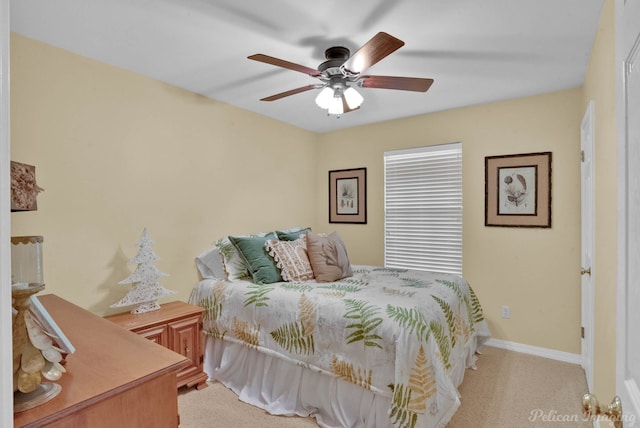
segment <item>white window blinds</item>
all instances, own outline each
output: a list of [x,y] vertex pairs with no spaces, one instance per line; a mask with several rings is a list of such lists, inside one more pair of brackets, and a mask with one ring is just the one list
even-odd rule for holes
[[462,274],[462,143],[452,143],[413,149],[385,152],[384,158],[385,202],[385,266]]

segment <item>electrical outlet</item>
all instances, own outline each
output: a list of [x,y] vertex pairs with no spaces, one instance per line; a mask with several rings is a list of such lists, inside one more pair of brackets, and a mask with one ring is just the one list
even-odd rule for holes
[[510,307],[508,306],[502,306],[502,318],[509,319],[511,314],[510,313]]

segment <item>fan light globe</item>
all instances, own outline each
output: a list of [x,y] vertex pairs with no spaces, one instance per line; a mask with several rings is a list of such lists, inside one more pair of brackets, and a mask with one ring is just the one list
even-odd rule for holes
[[344,113],[343,105],[341,97],[333,97],[330,104],[328,108],[328,112],[329,114],[340,115]]
[[334,92],[332,88],[327,85],[318,95],[315,100],[316,104],[323,109],[328,109],[330,106],[333,98]]
[[349,87],[344,93],[344,95],[346,102],[350,109],[355,109],[359,107],[363,102],[363,98],[353,87]]

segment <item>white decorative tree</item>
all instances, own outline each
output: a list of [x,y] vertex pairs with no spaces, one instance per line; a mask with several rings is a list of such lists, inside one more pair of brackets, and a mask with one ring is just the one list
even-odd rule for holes
[[138,242],[139,250],[135,257],[128,262],[131,264],[138,264],[136,270],[127,278],[119,282],[119,284],[126,284],[133,283],[133,287],[127,295],[118,302],[110,306],[117,307],[137,305],[131,311],[132,314],[138,314],[161,309],[156,299],[176,293],[165,288],[158,283],[158,278],[162,276],[169,276],[161,272],[155,267],[154,261],[161,259],[153,252],[151,246],[153,242],[149,237],[145,228],[141,237]]

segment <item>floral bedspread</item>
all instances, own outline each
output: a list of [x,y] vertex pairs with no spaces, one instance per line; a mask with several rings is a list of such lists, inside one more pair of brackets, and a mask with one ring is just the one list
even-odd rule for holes
[[397,427],[444,426],[459,406],[457,387],[462,380],[465,368],[474,365],[476,347],[490,336],[481,306],[473,290],[465,280],[456,275],[361,265],[354,265],[354,276],[333,283],[299,282],[283,282],[259,285],[245,281],[201,281],[193,291],[190,302],[204,307],[204,329],[206,334],[222,339],[241,343],[266,353],[339,378],[390,398],[391,406],[389,413],[392,423]]

